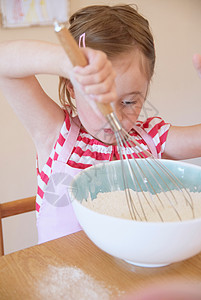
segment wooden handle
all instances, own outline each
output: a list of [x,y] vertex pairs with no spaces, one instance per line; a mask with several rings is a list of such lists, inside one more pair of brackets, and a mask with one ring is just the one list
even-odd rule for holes
[[84,55],[80,50],[77,44],[77,43],[67,28],[63,27],[62,27],[60,31],[57,32],[58,37],[60,41],[60,42],[69,58],[73,66],[74,66],[78,65],[83,67],[87,65],[88,64],[87,60]]
[[[78,65],[83,67],[87,65],[88,63],[86,58],[82,52],[80,50],[77,44],[77,43],[69,31],[66,27],[62,27],[59,31],[55,31],[58,36],[60,42],[63,47],[73,66],[77,66]],[[102,114],[105,116],[113,112],[112,106],[109,104],[102,103],[98,102],[97,105]]]

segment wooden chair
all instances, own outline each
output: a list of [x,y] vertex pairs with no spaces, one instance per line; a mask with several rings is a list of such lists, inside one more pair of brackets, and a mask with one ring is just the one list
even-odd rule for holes
[[2,228],[2,219],[7,217],[12,216],[23,213],[33,211],[35,210],[35,206],[36,198],[35,196],[31,197],[30,197],[4,203],[0,203],[0,256],[4,255],[3,233]]

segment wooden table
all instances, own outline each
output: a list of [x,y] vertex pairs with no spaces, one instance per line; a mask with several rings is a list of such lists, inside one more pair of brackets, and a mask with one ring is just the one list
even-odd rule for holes
[[175,278],[188,280],[190,282],[196,280],[201,281],[201,254],[183,262],[171,265],[167,267],[155,269],[139,268],[111,256],[105,253],[95,246],[88,238],[82,230],[80,232],[55,240],[10,254],[0,258],[0,299],[49,299],[69,299],[78,300],[86,299],[90,300],[99,299],[116,299],[126,292],[143,287],[150,283],[157,281],[166,282]]

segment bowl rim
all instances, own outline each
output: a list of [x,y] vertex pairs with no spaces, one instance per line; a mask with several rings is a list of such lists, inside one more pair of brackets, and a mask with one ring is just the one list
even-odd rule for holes
[[[81,202],[75,198],[73,193],[71,193],[71,200],[72,206],[74,201],[76,201],[80,206],[85,208],[87,210],[96,214],[100,216],[104,216],[104,217],[117,219],[122,221],[123,222],[133,222],[137,224],[148,224],[143,226],[146,226],[152,224],[163,226],[166,224],[170,225],[171,224],[177,225],[178,224],[184,224],[200,222],[201,221],[201,217],[187,220],[175,221],[168,221],[164,222],[160,221],[156,222],[143,221],[139,221],[131,219],[127,219],[108,215],[95,211],[81,204]],[[101,168],[103,166],[109,164],[107,163],[114,164],[120,163],[120,160],[116,160],[114,161],[104,162],[96,164],[87,168],[82,170],[82,171],[75,175],[70,184],[70,187],[72,187],[73,183],[81,176],[89,170],[97,168]],[[167,159],[157,159],[153,158],[156,160],[169,162],[174,164],[185,165],[192,167],[201,171],[201,166],[186,162]],[[140,158],[136,160],[144,160]]]

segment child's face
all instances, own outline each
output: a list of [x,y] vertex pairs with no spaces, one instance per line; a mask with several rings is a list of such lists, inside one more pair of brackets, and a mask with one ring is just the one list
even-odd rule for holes
[[[145,60],[142,54],[138,50],[119,56],[118,59],[113,60],[112,63],[114,69],[116,73],[116,88],[118,97],[117,101],[113,104],[113,108],[124,129],[128,132],[130,131],[138,118],[147,93],[149,82],[145,73]],[[101,141],[108,144],[115,144],[116,142],[115,136],[109,125],[106,121],[104,117],[97,116],[91,106],[86,102],[83,103],[83,99],[79,92],[75,91],[76,97],[76,104],[79,117],[83,126],[92,136]]]

